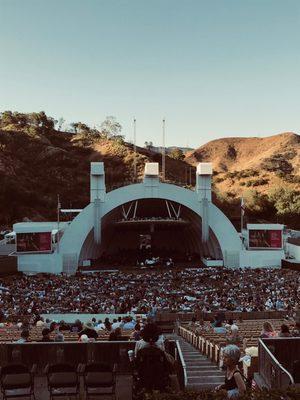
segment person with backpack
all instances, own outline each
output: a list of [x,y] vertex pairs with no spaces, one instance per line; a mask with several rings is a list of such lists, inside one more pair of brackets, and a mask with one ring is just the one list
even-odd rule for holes
[[224,348],[223,353],[223,363],[226,368],[225,379],[225,383],[217,387],[216,390],[218,391],[222,390],[225,391],[228,399],[237,398],[243,394],[246,390],[246,385],[242,374],[238,367],[239,362],[241,354],[240,349],[235,345],[229,345]]

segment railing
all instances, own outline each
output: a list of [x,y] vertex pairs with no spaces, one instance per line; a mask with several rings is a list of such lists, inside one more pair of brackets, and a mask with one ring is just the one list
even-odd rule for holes
[[183,390],[187,385],[187,375],[186,366],[181,349],[180,344],[178,340],[176,340],[175,357],[176,361],[178,362],[179,368],[179,380],[180,388]]
[[[294,379],[288,370],[284,368],[280,362],[276,358],[266,344],[265,340],[259,339],[259,374],[263,379],[268,389],[279,388],[285,388],[294,383]],[[276,339],[280,341],[285,339]]]
[[250,312],[228,311],[223,311],[215,310],[209,313],[200,311],[196,312],[197,319],[201,319],[210,321],[214,320],[215,315],[222,312],[224,315],[226,320],[230,319],[237,320],[241,318],[244,320],[248,320],[271,319],[281,319],[287,315],[288,311],[258,311]]

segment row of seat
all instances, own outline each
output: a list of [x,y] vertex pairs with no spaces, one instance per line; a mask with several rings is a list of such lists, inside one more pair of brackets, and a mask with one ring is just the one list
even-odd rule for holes
[[[14,328],[11,327],[7,328],[2,328],[0,331],[0,342],[15,342],[20,338],[21,330]],[[42,329],[36,328],[31,328],[30,331],[30,336],[29,341],[41,341],[42,337]],[[78,332],[63,331],[64,341],[69,342],[73,342],[78,341]],[[109,339],[110,332],[106,331],[98,331],[98,336],[97,341],[104,341]],[[122,340],[129,340],[133,332],[132,330],[127,330],[122,332]],[[50,332],[50,338],[54,341],[56,334],[55,332]]]
[[[74,395],[78,397],[80,389],[80,376],[83,376],[83,383],[86,400],[89,396],[102,395],[110,395],[115,399],[116,365],[112,367],[107,364],[101,363],[79,364],[76,368],[69,364],[60,364],[46,365],[44,372],[47,378],[47,384],[51,400],[57,397]],[[23,398],[26,396],[35,398],[34,387],[34,378],[36,370],[36,365],[33,365],[31,369],[22,364],[11,364],[0,368],[0,375],[1,389],[4,400],[11,398],[19,397]],[[18,391],[17,395],[14,391]]]

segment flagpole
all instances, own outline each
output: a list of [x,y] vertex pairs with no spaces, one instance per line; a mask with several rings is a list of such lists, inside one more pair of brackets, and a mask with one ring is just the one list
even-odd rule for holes
[[136,151],[136,120],[135,117],[133,121],[134,139],[134,182],[136,182],[137,174],[137,168]]
[[162,140],[163,138],[162,155],[162,180],[165,181],[165,119],[163,119],[162,124],[163,122],[163,127],[162,125],[163,131],[163,136]]
[[243,229],[243,225],[244,209],[244,201],[242,196],[241,201],[241,235],[242,233]]
[[61,207],[60,202],[60,198],[58,193],[57,196],[57,231],[58,229],[57,236],[57,253],[59,253],[59,246],[60,236],[59,232],[60,216],[60,209]]

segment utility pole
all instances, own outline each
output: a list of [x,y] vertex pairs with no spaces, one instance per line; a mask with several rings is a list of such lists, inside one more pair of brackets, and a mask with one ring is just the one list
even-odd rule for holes
[[134,133],[133,131],[134,137],[134,182],[138,181],[137,180],[137,168],[136,151],[136,120],[134,117],[133,124],[133,129]]
[[162,125],[163,131],[163,135],[162,152],[162,180],[165,181],[165,120],[164,118],[162,122],[164,124]]

